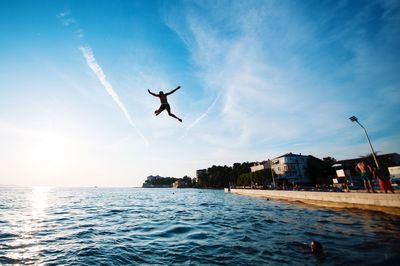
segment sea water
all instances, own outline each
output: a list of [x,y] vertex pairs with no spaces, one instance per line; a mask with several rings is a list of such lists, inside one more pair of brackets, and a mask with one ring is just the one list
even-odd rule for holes
[[[219,190],[181,189],[101,188],[4,188],[0,189],[0,264],[89,265],[242,265],[364,265],[372,264],[400,265],[400,217],[377,212],[352,209],[335,209],[316,207],[302,204],[240,196]],[[314,239],[323,245],[323,254],[311,254],[308,245]]]

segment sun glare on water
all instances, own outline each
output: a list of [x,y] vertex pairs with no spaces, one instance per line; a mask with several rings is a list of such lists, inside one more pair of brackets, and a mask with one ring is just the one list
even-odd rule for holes
[[22,264],[31,264],[32,259],[37,258],[42,248],[36,236],[43,228],[43,222],[46,217],[46,212],[49,205],[48,196],[52,189],[51,187],[34,187],[29,191],[27,192],[28,206],[30,205],[31,211],[23,213],[14,220],[10,221],[13,225],[14,231],[19,237],[14,240],[9,242],[8,246],[13,248],[6,252],[6,257],[12,258]]
[[52,189],[52,187],[34,187],[32,191],[31,203],[32,207],[32,215],[36,218],[43,213],[48,206],[48,194]]

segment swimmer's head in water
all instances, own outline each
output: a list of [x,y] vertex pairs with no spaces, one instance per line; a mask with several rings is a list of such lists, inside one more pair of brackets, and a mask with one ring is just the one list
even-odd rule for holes
[[160,91],[159,94],[162,94],[160,95],[164,94],[163,91]]
[[312,242],[311,240],[310,247],[312,252],[314,253],[318,253],[322,252],[323,249],[321,244],[317,241],[313,240]]

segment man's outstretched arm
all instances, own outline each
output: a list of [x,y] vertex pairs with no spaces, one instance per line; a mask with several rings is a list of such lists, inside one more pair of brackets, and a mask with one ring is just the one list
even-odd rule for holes
[[158,95],[152,92],[148,89],[148,92],[152,95],[158,97]]
[[178,87],[171,91],[165,94],[165,95],[169,95],[173,93],[177,90],[181,88],[179,85]]

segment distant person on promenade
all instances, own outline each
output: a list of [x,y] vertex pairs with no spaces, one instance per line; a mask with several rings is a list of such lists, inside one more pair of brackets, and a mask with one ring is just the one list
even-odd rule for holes
[[374,194],[375,192],[372,181],[372,174],[373,170],[365,161],[361,161],[356,165],[355,169],[361,176],[364,182],[364,185],[368,193],[369,191],[370,193],[370,188]]
[[393,193],[395,193],[390,181],[390,178],[389,173],[388,173],[382,169],[374,169],[373,172],[374,177],[378,179],[379,181],[380,190],[385,192],[386,194],[388,191],[388,190],[392,192]]
[[169,104],[167,100],[167,96],[173,93],[177,90],[180,89],[180,86],[169,92],[164,94],[163,91],[160,91],[159,94],[156,94],[152,92],[148,89],[148,92],[152,95],[159,98],[161,102],[161,107],[160,105],[159,109],[154,112],[157,117],[163,110],[167,110],[168,114],[173,117],[177,119],[178,121],[182,122],[182,120],[172,113],[171,114],[171,109]]

